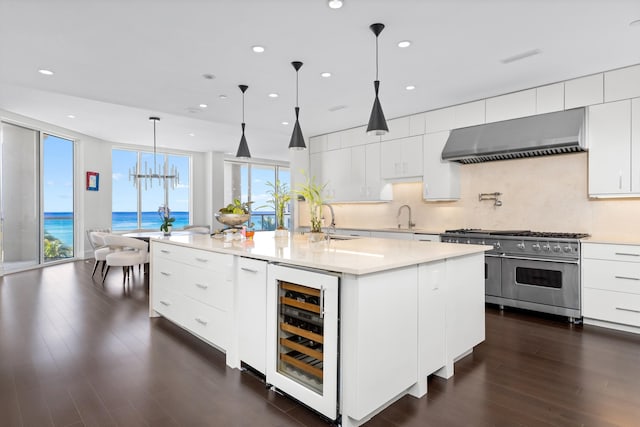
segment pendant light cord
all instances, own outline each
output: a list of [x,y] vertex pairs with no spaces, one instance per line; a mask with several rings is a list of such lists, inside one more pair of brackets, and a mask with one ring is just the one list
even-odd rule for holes
[[153,173],[157,173],[156,154],[156,121],[154,118],[153,123],[153,129],[154,149],[154,169]]
[[379,63],[378,56],[378,37],[376,34],[376,80],[380,80],[378,78],[378,61]]
[[296,107],[300,106],[299,105],[299,101],[298,98],[299,94],[298,85],[298,77],[299,73],[297,69],[296,72]]
[[242,120],[243,124],[245,121],[244,116],[245,118],[244,113],[245,109],[244,104],[244,92],[243,90],[242,99]]

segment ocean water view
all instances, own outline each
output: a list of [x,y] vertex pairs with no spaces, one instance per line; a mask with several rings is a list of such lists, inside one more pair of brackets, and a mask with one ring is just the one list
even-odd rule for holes
[[[45,235],[50,235],[58,239],[67,247],[73,247],[74,230],[73,229],[73,213],[67,212],[44,212],[44,225]],[[137,229],[137,212],[113,212],[111,229],[115,231],[123,231]],[[157,212],[158,211],[142,212],[142,220],[141,229],[159,230],[162,221]],[[181,228],[189,224],[189,212],[172,212],[171,215],[177,219],[173,224],[174,228]]]

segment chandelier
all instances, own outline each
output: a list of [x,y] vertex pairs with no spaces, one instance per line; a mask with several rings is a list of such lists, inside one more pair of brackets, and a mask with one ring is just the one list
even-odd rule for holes
[[144,162],[144,168],[142,168],[140,162],[136,163],[136,167],[129,169],[129,180],[133,182],[134,187],[144,184],[144,189],[153,188],[153,181],[157,179],[157,184],[167,188],[176,189],[179,183],[179,173],[175,166],[168,167],[167,163],[164,160],[159,169],[156,163],[156,122],[161,119],[158,117],[149,117],[149,120],[153,121],[153,169],[147,166],[147,161]]

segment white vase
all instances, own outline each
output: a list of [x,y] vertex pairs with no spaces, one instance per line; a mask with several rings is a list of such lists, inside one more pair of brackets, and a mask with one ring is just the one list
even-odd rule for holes
[[288,238],[289,234],[289,231],[285,229],[277,229],[276,228],[274,237],[277,238]]
[[325,241],[325,233],[321,232],[309,232],[308,235],[309,242],[313,243]]
[[163,234],[165,236],[169,236],[171,235],[172,227],[170,224],[167,228],[167,231],[164,231]]

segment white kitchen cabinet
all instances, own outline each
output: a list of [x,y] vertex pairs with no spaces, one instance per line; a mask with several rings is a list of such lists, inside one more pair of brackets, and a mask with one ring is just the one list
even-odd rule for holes
[[423,178],[423,199],[427,201],[442,200],[456,200],[460,198],[460,163],[442,160],[441,154],[450,132],[448,131],[441,132],[426,134],[424,137]]
[[378,238],[398,239],[401,240],[413,240],[414,235],[410,232],[404,232],[400,231],[394,232],[395,231],[390,231],[372,230],[371,233],[371,237]]
[[239,257],[238,262],[237,282],[238,316],[238,352],[240,360],[253,368],[262,374],[266,374],[266,332],[267,282],[267,261]]
[[565,81],[565,109],[570,109],[578,107],[593,105],[602,103],[604,98],[603,87],[603,73],[592,75],[571,80]]
[[322,152],[327,150],[327,135],[320,135],[309,138],[309,153],[317,153]]
[[636,65],[604,73],[604,101],[608,102],[632,98],[640,97],[640,65]]
[[334,132],[327,135],[327,150],[333,150],[340,149],[341,147],[341,141],[343,133],[343,131],[337,131],[339,132]]
[[542,114],[552,112],[560,111],[564,110],[564,93],[565,91],[563,82],[544,86],[536,88],[536,114]]
[[531,89],[486,99],[486,123],[488,123],[535,115],[536,113],[536,89]]
[[633,191],[631,184],[631,161],[632,149],[631,126],[631,100],[626,100],[596,105],[589,107],[588,114],[589,173],[589,194],[596,197],[611,195],[626,195]]
[[423,136],[421,135],[390,141],[383,141],[381,144],[381,177],[384,179],[397,179],[417,177],[422,177],[423,171]]
[[425,132],[425,113],[420,113],[409,116],[409,136],[423,135]]
[[[391,201],[393,197],[391,184],[383,181],[381,177],[381,143],[370,143],[365,146],[365,176],[364,187],[361,187],[360,192],[361,201]],[[354,155],[361,155],[360,153],[356,154],[352,153],[352,160]]]
[[345,149],[333,150],[310,154],[310,176],[315,178],[315,182],[319,184],[326,184],[324,194],[329,202],[334,202],[343,201],[348,199],[349,189],[345,185],[350,178],[350,148]]
[[454,128],[459,128],[477,125],[485,123],[486,115],[485,104],[485,100],[481,100],[454,106]]
[[381,136],[381,141],[385,141],[408,137],[410,134],[410,117],[406,116],[389,120],[387,120],[387,125],[389,129],[389,132]]
[[417,233],[413,235],[413,239],[417,241],[419,241],[440,242],[440,238],[439,234],[431,234]]
[[426,112],[425,115],[425,133],[430,133],[442,131],[448,131],[455,128],[455,115],[454,106]]
[[625,245],[590,243],[584,242],[582,246],[582,312],[584,323],[640,333],[640,246],[634,245]]
[[151,246],[151,309],[224,351],[228,350],[232,345],[231,340],[232,336],[234,301],[234,256],[189,248],[158,242],[153,242]]

